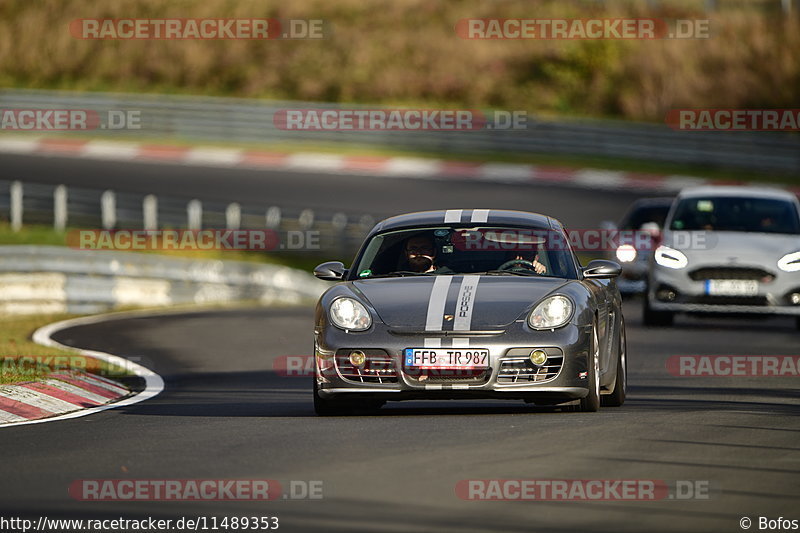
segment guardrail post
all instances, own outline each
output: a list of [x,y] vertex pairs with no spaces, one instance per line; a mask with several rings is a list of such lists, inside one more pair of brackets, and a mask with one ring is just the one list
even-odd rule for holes
[[299,214],[298,221],[299,225],[302,230],[308,230],[313,226],[314,222],[314,214],[313,210],[309,209],[305,209]]
[[22,226],[23,214],[23,187],[22,183],[18,181],[13,181],[10,186],[10,218],[12,230],[16,232],[20,230]]
[[110,230],[116,226],[116,201],[115,193],[110,190],[105,190],[101,196],[101,224],[103,229]]
[[157,197],[151,194],[146,196],[143,201],[143,226],[145,230],[152,231],[157,230],[158,226],[158,204]]
[[187,227],[191,230],[200,230],[202,227],[202,204],[200,200],[195,199],[188,202],[187,207]]
[[331,226],[334,233],[333,237],[338,245],[338,252],[343,255],[347,249],[348,242],[347,241],[347,234],[346,230],[348,222],[348,218],[346,214],[340,212],[335,214],[334,214],[331,220]]
[[239,230],[241,223],[241,208],[239,204],[234,202],[229,204],[226,209],[225,213],[226,223],[226,229],[231,230]]
[[280,227],[281,221],[281,211],[279,207],[273,206],[267,210],[265,220],[265,224],[267,228],[276,230]]
[[56,187],[54,191],[54,229],[61,232],[65,230],[67,224],[68,214],[68,195],[66,186],[62,184]]

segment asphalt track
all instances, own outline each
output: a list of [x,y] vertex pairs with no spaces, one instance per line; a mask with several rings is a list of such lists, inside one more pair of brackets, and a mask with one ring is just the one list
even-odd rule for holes
[[[740,531],[739,518],[750,517],[758,531],[758,517],[800,519],[800,426],[797,378],[691,378],[671,376],[664,366],[671,355],[797,355],[800,336],[789,319],[679,318],[674,329],[644,329],[637,301],[624,307],[628,325],[630,392],[625,407],[576,414],[511,402],[416,402],[389,404],[376,414],[353,417],[319,418],[313,415],[309,378],[284,377],[273,371],[279,356],[308,354],[312,348],[312,313],[309,307],[219,311],[119,320],[65,330],[55,337],[59,342],[138,358],[166,379],[166,390],[153,400],[79,419],[0,430],[0,451],[5,459],[0,474],[0,515],[86,518],[210,516],[279,516],[282,531],[729,531]],[[119,187],[158,187],[164,194],[190,181],[198,195],[238,196],[279,204],[282,199],[324,205],[326,194],[347,205],[369,202],[379,214],[436,207],[508,207],[549,212],[573,227],[596,225],[601,218],[617,218],[633,194],[479,183],[397,180],[293,173],[291,178],[277,173],[2,156],[0,164],[39,181],[118,180]],[[322,480],[324,499],[263,502],[79,502],[68,495],[69,484],[78,479],[214,479],[275,479],[286,488],[291,480]],[[624,479],[709,481],[710,499],[594,502],[532,502],[464,501],[454,493],[457,482],[469,479]]]

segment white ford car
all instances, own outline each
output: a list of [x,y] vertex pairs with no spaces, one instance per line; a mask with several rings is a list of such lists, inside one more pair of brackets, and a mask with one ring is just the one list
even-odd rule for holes
[[794,315],[800,330],[800,203],[794,194],[777,189],[748,187],[701,187],[683,190],[674,203],[666,220],[661,242],[650,261],[644,305],[644,321],[646,325],[670,325],[676,312],[707,313],[738,313]]

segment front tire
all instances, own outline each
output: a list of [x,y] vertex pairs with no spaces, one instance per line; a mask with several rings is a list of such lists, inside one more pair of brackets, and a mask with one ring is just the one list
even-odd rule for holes
[[320,416],[345,416],[352,413],[352,405],[344,400],[338,399],[327,399],[320,397],[316,374],[313,377],[313,385],[314,407],[315,413]]
[[600,407],[600,387],[599,364],[599,341],[596,320],[592,327],[592,333],[591,342],[587,364],[588,369],[587,376],[589,391],[586,397],[580,399],[580,411],[585,412],[597,412]]
[[653,326],[657,327],[670,326],[674,323],[674,313],[669,311],[658,311],[651,308],[650,303],[649,294],[645,293],[643,297],[643,322],[645,326]]
[[619,344],[617,354],[617,366],[614,390],[608,395],[602,396],[601,403],[604,406],[617,407],[622,406],[626,398],[627,386],[627,358],[626,337],[624,320],[622,320],[620,325]]

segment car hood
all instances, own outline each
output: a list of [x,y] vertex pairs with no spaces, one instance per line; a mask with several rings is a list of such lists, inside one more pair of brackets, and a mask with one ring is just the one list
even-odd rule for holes
[[[786,254],[800,251],[800,236],[796,235],[737,232],[710,232],[670,232],[664,235],[663,244],[681,250],[687,257],[690,268],[701,266],[724,265],[756,266],[773,270],[777,268],[777,261]],[[699,237],[703,238],[704,242],[696,240]]]
[[[497,275],[441,275],[435,276],[373,279],[351,281],[351,289],[364,298],[372,305],[382,321],[391,327],[424,331],[429,323],[444,330],[483,330],[504,327],[511,323],[534,304],[569,281],[558,278],[528,277]],[[437,290],[433,291],[435,278],[441,278]],[[429,319],[429,307],[433,310]]]

